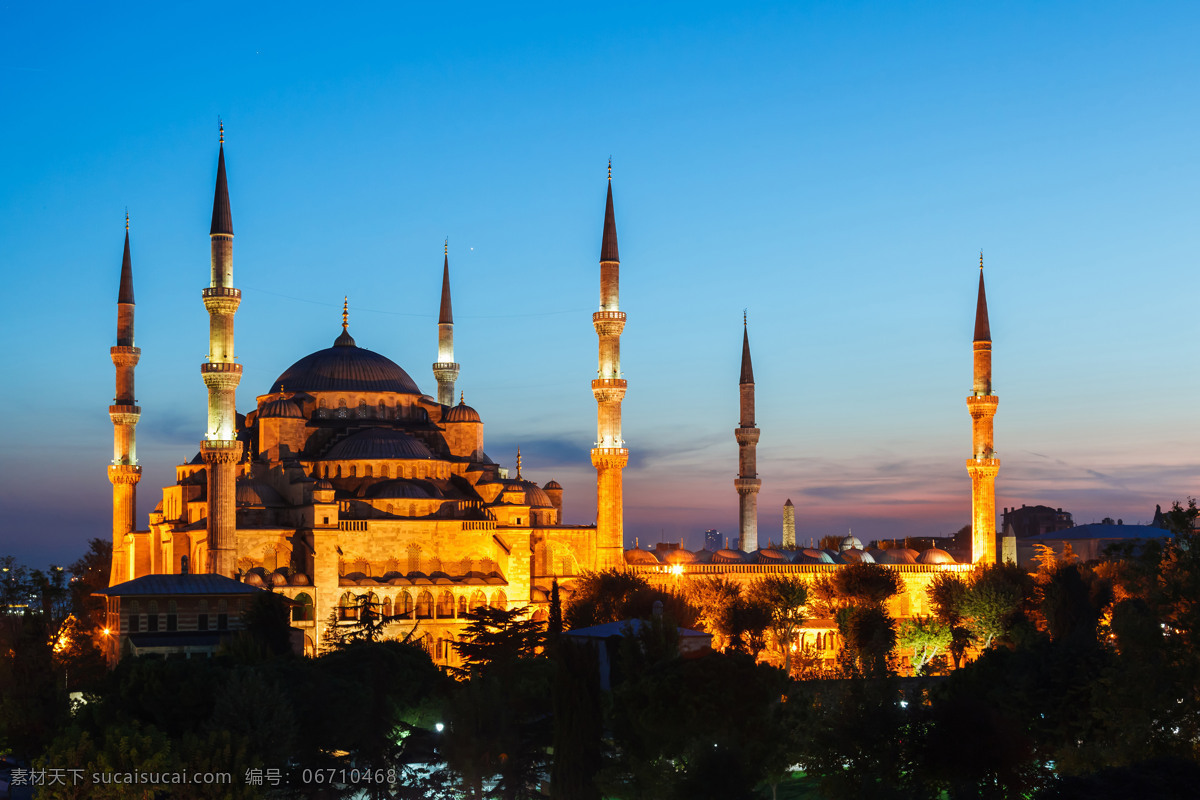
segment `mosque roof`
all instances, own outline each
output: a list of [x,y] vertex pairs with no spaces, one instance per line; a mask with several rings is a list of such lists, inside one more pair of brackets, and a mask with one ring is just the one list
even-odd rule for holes
[[442,417],[442,422],[480,422],[481,418],[477,411],[460,400],[458,405],[450,407]]
[[422,481],[401,478],[389,480],[370,486],[365,493],[367,497],[378,499],[427,499],[443,495],[432,485]]
[[420,395],[421,391],[411,377],[399,366],[383,355],[357,346],[347,331],[343,331],[332,347],[312,353],[294,363],[277,378],[270,389],[270,393],[281,392],[285,388],[290,392],[331,392],[338,391],[389,392]]
[[302,413],[300,408],[296,403],[289,399],[285,398],[279,398],[265,402],[259,410],[258,419],[271,418],[302,418]]
[[920,553],[916,560],[918,564],[952,564],[957,563],[951,555],[944,550],[937,548],[930,548]]
[[321,459],[329,461],[381,459],[428,459],[434,457],[428,448],[418,440],[400,431],[387,428],[369,428],[355,433],[336,443]]
[[255,594],[261,590],[221,575],[204,573],[200,574],[157,574],[147,575],[95,592],[96,595],[116,596],[190,594]]

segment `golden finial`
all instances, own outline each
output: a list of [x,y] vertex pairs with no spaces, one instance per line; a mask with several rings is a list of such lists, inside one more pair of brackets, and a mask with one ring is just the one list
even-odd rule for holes
[[130,226],[130,219],[128,209],[126,206],[125,215],[125,229],[128,233]]
[[983,252],[981,248],[980,255],[980,269],[982,272],[983,268]]
[[743,318],[744,328],[748,326],[748,310],[744,308],[743,313]]
[[348,295],[344,297],[344,303],[342,317],[342,323],[344,331],[348,328]]
[[520,448],[518,445],[517,452],[516,467],[517,473],[517,477],[519,480],[522,476],[521,474],[522,466],[522,458]]
[[448,259],[448,235],[445,240],[444,247],[444,254]]
[[460,405],[464,405],[465,403],[465,394],[466,393],[461,390],[460,391]]
[[218,116],[219,128],[219,144],[223,144],[224,138],[223,120]]
[[608,179],[611,183],[612,175],[612,159],[611,154],[608,160]]

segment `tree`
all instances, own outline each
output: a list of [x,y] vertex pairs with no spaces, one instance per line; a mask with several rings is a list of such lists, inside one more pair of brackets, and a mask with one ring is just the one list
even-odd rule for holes
[[948,647],[955,669],[959,666],[964,653],[970,642],[970,633],[963,623],[963,603],[968,587],[966,582],[958,574],[944,572],[936,575],[926,592],[935,617],[949,628],[952,637]]
[[953,639],[951,628],[947,623],[936,617],[914,617],[900,623],[897,632],[897,642],[899,646],[912,652],[912,665],[915,674],[923,674],[931,660],[941,652],[949,647]]
[[721,575],[689,581],[686,591],[689,602],[697,609],[697,624],[706,631],[713,635],[713,649],[722,650],[729,644],[722,627],[726,608],[741,597],[741,587]]
[[837,613],[837,626],[845,644],[842,652],[843,664],[850,675],[870,678],[885,677],[888,673],[888,656],[896,645],[895,622],[880,605],[848,606]]
[[462,640],[452,644],[465,663],[463,667],[454,669],[455,674],[465,678],[475,672],[510,665],[519,659],[533,657],[543,642],[543,623],[527,618],[529,606],[512,609],[481,607],[464,615],[468,622],[462,633]]
[[559,583],[556,576],[552,581],[546,633],[547,645],[552,646],[557,643],[563,630],[563,616]]
[[683,595],[652,587],[645,578],[631,572],[615,568],[597,572],[586,572],[572,584],[570,601],[564,613],[565,621],[570,630],[636,618],[645,619],[651,617],[656,602],[662,603],[663,611],[680,625],[690,627],[696,623],[698,612]]
[[761,599],[770,611],[770,627],[776,648],[781,651],[784,659],[784,672],[791,675],[791,650],[797,633],[805,621],[808,592],[806,584],[798,578],[785,576],[770,576],[754,583],[750,588],[750,595]]
[[985,565],[978,567],[961,601],[960,609],[965,625],[981,649],[989,649],[996,640],[1008,636],[1024,618],[1024,607],[1030,601],[1032,592],[1032,579],[1017,565],[1009,563]]
[[288,602],[283,596],[269,592],[261,592],[253,597],[242,616],[245,635],[259,644],[267,654],[277,656],[291,654],[291,640],[290,607]]
[[554,657],[556,662],[553,712],[554,730],[550,793],[552,800],[601,800],[596,778],[603,764],[602,742],[603,738],[602,698],[599,671],[599,656],[594,645],[584,642],[573,642],[566,636],[554,646]]

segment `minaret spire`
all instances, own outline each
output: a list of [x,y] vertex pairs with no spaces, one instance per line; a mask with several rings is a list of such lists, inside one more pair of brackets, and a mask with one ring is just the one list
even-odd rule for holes
[[973,455],[965,462],[972,481],[972,561],[976,563],[994,563],[996,559],[996,522],[995,481],[1000,464],[994,453],[994,436],[993,419],[998,403],[998,397],[992,393],[992,345],[983,273],[983,257],[981,251],[975,326],[973,340],[973,391],[967,402],[972,422]]
[[134,371],[140,357],[140,349],[134,345],[134,314],[135,310],[129,234],[129,217],[126,211],[124,246],[117,302],[117,324],[116,345],[110,348],[110,355],[116,371],[116,388],[113,404],[109,406],[109,414],[114,427],[114,455],[108,469],[109,479],[113,486],[113,555],[110,576],[110,586],[135,577],[132,573],[134,541],[131,535],[135,527],[136,513],[136,488],[141,476],[141,467],[137,464],[135,428],[140,418],[140,408],[136,404]]
[[460,365],[454,361],[453,342],[453,320],[448,261],[448,236],[444,244],[444,261],[438,327],[438,360],[431,366],[438,384],[438,403],[447,406],[454,405],[453,396]]
[[600,309],[593,314],[593,324],[598,336],[599,358],[597,378],[592,381],[592,390],[597,402],[597,440],[591,452],[591,460],[597,471],[597,549],[599,569],[622,566],[623,562],[623,488],[622,471],[627,464],[629,456],[621,432],[621,405],[627,386],[620,369],[620,337],[626,323],[626,314],[619,310],[619,259],[612,188],[610,158],[600,260]]
[[756,475],[756,448],[761,434],[755,423],[755,389],[748,335],[748,323],[744,312],[743,343],[739,389],[740,399],[740,425],[734,431],[739,450],[739,473],[735,481],[735,487],[739,495],[739,547],[744,553],[758,550],[757,529],[757,495],[761,487],[761,481]]
[[211,266],[210,285],[202,291],[204,304],[210,318],[209,353],[207,361],[201,366],[202,377],[208,390],[208,423],[205,437],[201,444],[201,455],[206,465],[208,509],[207,571],[233,578],[236,570],[236,466],[242,454],[242,445],[236,436],[236,390],[242,374],[242,365],[236,362],[234,352],[234,316],[240,303],[241,292],[233,286],[232,257],[233,231],[223,147],[223,122],[220,128],[218,164],[210,235],[211,247]]

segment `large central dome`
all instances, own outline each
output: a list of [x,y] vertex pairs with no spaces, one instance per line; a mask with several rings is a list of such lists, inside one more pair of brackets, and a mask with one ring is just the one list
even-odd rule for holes
[[352,337],[344,330],[332,347],[312,353],[296,362],[281,374],[271,387],[270,392],[389,392],[420,395],[419,387],[404,370],[385,356],[367,349],[357,347]]

